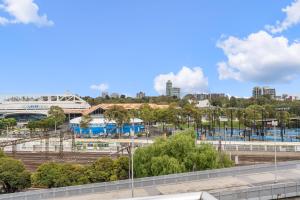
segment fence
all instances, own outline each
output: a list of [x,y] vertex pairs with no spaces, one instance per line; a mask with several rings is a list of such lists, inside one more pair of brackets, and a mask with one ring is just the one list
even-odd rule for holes
[[220,200],[227,200],[244,199],[259,200],[264,199],[262,200],[275,199],[284,199],[286,198],[300,196],[300,182],[292,182],[290,183],[274,184],[270,185],[258,186],[245,189],[243,189],[232,191],[219,192],[215,193],[211,193],[211,196],[212,195]]
[[277,152],[300,152],[300,143],[276,142],[278,143],[270,142],[242,142],[226,141],[228,142],[222,141],[221,144],[217,141],[207,141],[204,143],[208,143],[214,145],[217,149],[221,146],[222,150],[234,151],[238,151],[257,152],[274,152],[275,148],[276,147]]
[[[270,164],[263,164],[261,165],[257,165],[237,167],[222,169],[211,170],[196,172],[177,174],[168,175],[164,176],[143,178],[134,180],[134,184],[135,188],[139,188],[158,185],[173,184],[192,181],[203,180],[211,178],[214,178],[239,175],[255,173],[260,173],[272,171],[274,170],[274,165]],[[61,197],[68,197],[78,195],[82,195],[94,193],[108,192],[131,188],[131,184],[130,180],[122,180],[124,181],[119,181],[107,183],[101,183],[67,187],[32,191],[19,193],[9,194],[0,195],[0,200],[30,200],[51,199]],[[300,168],[300,161],[289,161],[291,162],[278,163],[278,170],[286,169],[286,170],[295,168],[299,166]],[[221,198],[228,199],[224,194],[216,194],[221,196]],[[235,195],[230,193],[228,196]]]

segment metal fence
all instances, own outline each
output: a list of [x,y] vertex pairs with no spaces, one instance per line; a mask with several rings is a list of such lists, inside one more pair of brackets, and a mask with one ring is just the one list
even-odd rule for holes
[[[237,167],[222,169],[211,170],[195,172],[169,175],[163,176],[143,178],[134,180],[134,184],[135,188],[139,188],[158,185],[173,184],[192,181],[205,180],[205,179],[239,175],[255,173],[260,173],[272,171],[274,170],[274,164],[260,164],[262,165],[257,165]],[[96,193],[108,192],[131,188],[131,184],[130,180],[122,180],[124,181],[119,181],[107,183],[87,184],[88,185],[75,186],[60,188],[46,189],[26,192],[0,195],[0,200],[30,200],[51,199],[61,197],[66,197]],[[291,161],[289,162],[278,163],[278,170],[285,169],[286,170],[295,168],[299,166],[300,168],[300,161]],[[227,199],[227,197],[222,194],[222,198]],[[234,194],[228,194],[229,196]]]
[[257,186],[245,189],[241,189],[232,191],[219,192],[210,194],[220,200],[233,200],[238,199],[238,200],[242,199],[261,200],[282,199],[293,197],[300,196],[300,182],[290,182],[288,183],[275,184],[269,185]]
[[206,141],[203,143],[207,143],[212,144],[217,150],[220,146],[222,150],[235,151],[259,152],[274,152],[276,146],[276,148],[277,152],[300,152],[300,143],[296,143],[278,142],[277,143],[271,142],[242,142],[226,141],[228,142],[222,141],[221,144],[217,141]]

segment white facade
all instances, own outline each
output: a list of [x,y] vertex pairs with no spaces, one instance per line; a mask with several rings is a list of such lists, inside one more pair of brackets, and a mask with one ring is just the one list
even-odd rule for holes
[[49,110],[51,106],[57,106],[61,107],[65,111],[69,112],[76,111],[82,111],[90,108],[90,105],[85,101],[79,97],[75,95],[69,94],[65,94],[61,95],[54,95],[32,96],[9,96],[3,97],[0,101],[0,116],[4,117],[8,115],[15,114],[40,114],[47,115]]

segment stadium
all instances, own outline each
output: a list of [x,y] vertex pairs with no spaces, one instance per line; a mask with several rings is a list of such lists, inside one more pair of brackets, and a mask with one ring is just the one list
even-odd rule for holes
[[72,94],[64,94],[62,95],[42,95],[38,96],[36,95],[28,96],[30,95],[8,96],[3,96],[0,100],[0,118],[15,118],[18,123],[25,123],[34,120],[38,120],[46,117],[51,106],[58,106],[62,108],[67,116],[71,119],[75,117],[81,116],[83,112],[91,107],[88,103],[81,98],[76,95]]

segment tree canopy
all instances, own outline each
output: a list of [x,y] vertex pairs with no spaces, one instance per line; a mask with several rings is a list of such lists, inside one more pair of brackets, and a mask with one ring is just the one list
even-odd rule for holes
[[200,146],[196,146],[194,140],[194,135],[195,135],[193,130],[187,130],[178,133],[175,135],[167,139],[160,138],[156,140],[153,144],[146,147],[142,147],[137,149],[134,154],[134,172],[136,177],[142,177],[164,175],[174,173],[178,173],[199,170],[212,169],[224,167],[229,167],[233,165],[228,156],[224,154],[217,152],[212,146],[205,144],[201,144]]

